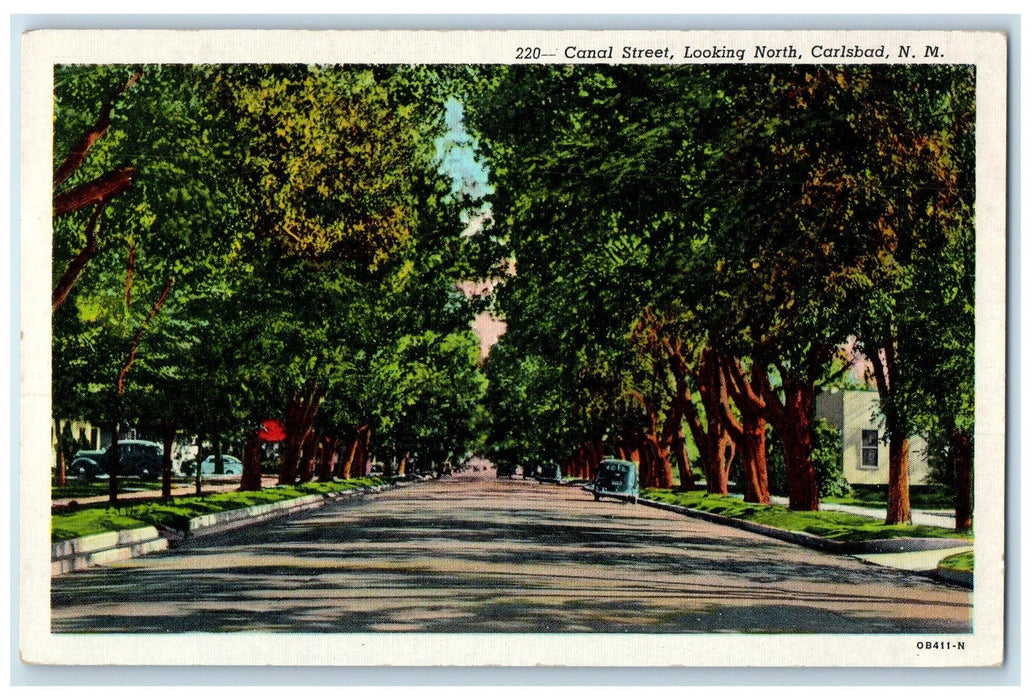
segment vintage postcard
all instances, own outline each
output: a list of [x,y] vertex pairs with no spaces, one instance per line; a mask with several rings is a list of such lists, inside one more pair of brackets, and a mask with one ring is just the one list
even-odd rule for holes
[[1003,33],[946,31],[89,31],[31,31],[22,37],[20,657],[31,665],[988,667],[1004,661],[1007,37]]

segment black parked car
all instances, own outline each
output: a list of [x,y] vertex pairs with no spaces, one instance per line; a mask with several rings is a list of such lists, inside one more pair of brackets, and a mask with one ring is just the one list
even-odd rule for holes
[[516,471],[516,465],[510,464],[499,464],[497,467],[497,478],[507,478],[511,479],[514,478]]
[[536,478],[540,483],[548,482],[557,484],[561,483],[562,477],[561,469],[559,465],[554,463],[545,463],[538,468]]
[[[141,440],[124,440],[119,442],[119,477],[135,477],[143,479],[153,479],[160,476],[162,467],[163,447],[160,443]],[[109,447],[106,451],[84,450],[76,453],[69,467],[68,474],[89,481],[99,478],[108,478],[113,450]]]

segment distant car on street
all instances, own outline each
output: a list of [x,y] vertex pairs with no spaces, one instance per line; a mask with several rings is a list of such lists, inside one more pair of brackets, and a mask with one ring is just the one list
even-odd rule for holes
[[[242,475],[243,465],[240,459],[230,455],[223,455],[223,468],[222,475]],[[216,468],[216,460],[215,455],[210,455],[200,463],[201,467],[201,475],[217,475]],[[186,464],[181,470],[183,474],[189,476],[193,475],[194,464]]]
[[[160,443],[142,440],[122,440],[118,442],[119,465],[119,477],[136,477],[142,479],[154,479],[160,476],[162,467],[163,447]],[[77,452],[68,468],[68,475],[89,481],[108,477],[114,453],[111,446],[104,450],[84,450]]]
[[609,497],[630,502],[637,503],[640,491],[637,467],[633,462],[622,460],[606,459],[599,464],[596,477],[591,487],[596,502],[602,497]]
[[507,478],[511,479],[514,478],[516,471],[516,465],[510,464],[499,464],[497,467],[497,478]]
[[546,463],[539,466],[536,473],[536,478],[538,482],[542,483],[546,482],[558,484],[562,479],[562,474],[560,466],[555,463]]

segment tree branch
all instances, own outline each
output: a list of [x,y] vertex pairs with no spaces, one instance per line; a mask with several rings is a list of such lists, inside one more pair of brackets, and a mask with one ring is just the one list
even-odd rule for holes
[[53,200],[54,217],[82,209],[92,204],[99,204],[121,194],[131,186],[136,170],[135,166],[125,166],[60,194],[55,193]]
[[56,312],[64,302],[85,266],[99,250],[96,234],[100,217],[107,204],[106,200],[97,205],[86,226],[86,245],[67,266],[53,292],[52,299],[52,314]]
[[140,326],[134,338],[128,360],[119,373],[117,385],[118,395],[120,397],[124,395],[124,381],[127,374],[135,360],[142,337],[147,327],[151,321],[156,315],[164,303],[172,288],[174,279],[170,277],[167,282],[165,287],[158,299],[146,318]]
[[102,108],[95,124],[76,145],[57,169],[54,176],[54,184],[55,188],[65,181],[81,166],[90,150],[106,133],[110,125],[110,119],[113,108],[119,97],[136,84],[142,77],[142,71],[136,71],[130,78],[124,86],[120,88]]
[[132,283],[136,257],[136,249],[135,244],[130,244],[126,273],[125,288],[125,304],[127,309],[131,306],[132,292]]

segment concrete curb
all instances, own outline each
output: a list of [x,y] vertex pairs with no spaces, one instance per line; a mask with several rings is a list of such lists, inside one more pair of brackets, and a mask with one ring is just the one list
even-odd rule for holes
[[935,576],[941,580],[968,588],[973,590],[974,582],[973,572],[967,572],[959,571],[938,567],[935,572]]
[[104,533],[52,543],[52,575],[54,576],[127,559],[167,549],[168,540],[160,536],[157,529],[151,526],[136,529]]
[[862,542],[840,542],[805,533],[784,530],[766,525],[745,521],[707,512],[647,499],[639,499],[640,504],[685,515],[744,530],[826,552],[851,555],[856,554],[896,553],[942,549],[949,549],[962,546],[973,546],[969,540],[958,540],[935,538],[900,538],[888,540],[874,540]]
[[361,498],[371,493],[376,493],[396,487],[395,485],[357,489],[326,494],[317,494],[296,499],[282,501],[198,516],[189,521],[189,529],[184,537],[189,538],[208,536],[250,525],[271,520],[320,507],[334,501]]
[[320,507],[336,501],[363,497],[409,484],[399,483],[344,491],[322,495],[318,494],[295,499],[208,514],[191,519],[186,533],[170,530],[163,534],[154,526],[105,533],[52,543],[52,577],[64,574],[152,553],[167,550],[171,541],[177,544],[189,538],[213,535],[250,525],[271,520]]

